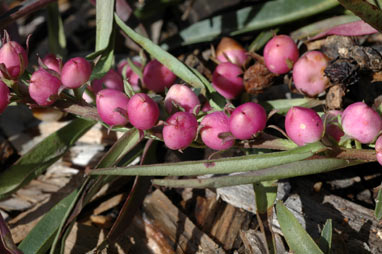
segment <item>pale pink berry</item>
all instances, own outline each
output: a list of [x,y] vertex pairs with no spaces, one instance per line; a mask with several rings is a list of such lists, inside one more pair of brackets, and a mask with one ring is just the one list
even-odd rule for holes
[[107,124],[111,126],[118,125],[122,126],[127,124],[128,122],[127,107],[129,100],[128,96],[122,92],[117,90],[111,89],[103,89],[97,93],[96,100],[96,104],[98,113],[101,119]]
[[158,119],[159,115],[159,108],[156,102],[147,95],[143,93],[138,93],[131,97],[127,106],[127,110],[129,118],[131,124],[138,129],[144,130],[151,129],[156,123]]
[[67,61],[64,65],[61,72],[61,80],[64,87],[75,89],[73,88],[78,88],[88,81],[90,77],[92,70],[91,64],[84,58],[80,57],[76,57]]
[[291,108],[288,112],[285,119],[285,126],[286,132],[290,139],[298,145],[300,146],[320,140],[324,130],[322,121],[318,114],[313,110],[309,108],[297,107],[297,106]]
[[329,79],[325,76],[324,71],[328,64],[328,58],[322,53],[318,51],[310,51],[301,56],[294,65],[293,70],[293,80],[295,85],[298,90],[307,95],[313,97],[318,95],[324,91],[327,87],[329,83]]
[[[24,73],[25,69],[28,64],[28,59],[26,51],[20,44],[14,41],[10,41],[6,43],[0,48],[0,63],[4,64],[9,74],[11,79],[16,79]],[[0,73],[0,77],[2,77],[3,76],[1,72]]]
[[60,74],[61,73],[62,63],[62,59],[57,57],[53,54],[47,54],[42,60],[43,64],[50,69],[55,71]]
[[251,137],[264,129],[266,125],[267,117],[266,113],[263,107],[257,103],[251,102],[243,104],[236,108],[232,113],[229,120],[230,131],[234,137],[243,140],[250,139]]
[[92,88],[92,91],[96,94],[101,90],[106,88],[111,89],[122,91],[124,90],[124,87],[122,78],[119,73],[112,69],[110,69],[101,79],[97,79],[93,80],[91,84]]
[[196,136],[197,132],[198,125],[196,117],[192,114],[187,112],[177,112],[168,118],[162,132],[164,141],[166,146],[171,149],[174,150],[184,149],[190,145]]
[[224,150],[229,148],[234,145],[234,140],[223,136],[228,135],[230,131],[229,124],[229,118],[225,113],[221,112],[214,112],[207,115],[202,119],[201,124],[201,128],[200,132],[202,140],[206,146],[215,150]]
[[0,81],[0,114],[4,112],[9,103],[9,99],[10,93],[9,89],[6,84],[2,81]]
[[369,107],[363,102],[357,102],[347,106],[342,115],[342,123],[343,131],[349,136],[355,139],[364,144],[373,142],[379,133],[382,129],[382,120],[379,114],[373,109]]
[[242,69],[238,66],[232,63],[226,62],[227,63],[222,63],[217,66],[213,74],[212,85],[216,90],[221,95],[228,99],[233,99],[240,94],[243,89],[243,78],[240,76],[243,74]]
[[231,62],[237,65],[242,66],[245,64],[248,57],[246,52],[244,48],[236,41],[228,37],[223,37],[220,42],[217,48],[216,53],[217,59],[218,59],[220,63],[227,62]]
[[[139,84],[139,80],[140,78],[138,74],[134,72],[126,60],[122,61],[118,64],[118,69],[119,73],[123,76],[123,70],[125,67],[126,66],[125,76],[129,83],[132,87],[134,91],[139,91],[140,89]],[[141,64],[139,62],[133,61],[134,65],[140,68],[141,68]]]
[[165,66],[158,61],[156,60],[152,60],[145,66],[143,74],[143,80],[146,87],[146,88],[155,92],[159,93],[164,91],[166,87],[168,88],[175,82],[176,78],[176,76]]
[[[167,93],[164,101],[165,107],[168,113],[172,113],[176,111],[174,104],[177,105],[181,106],[185,111],[190,113],[194,113],[198,114],[200,106],[200,102],[197,96],[196,95],[188,86],[180,84],[173,84],[175,85],[171,86]],[[194,112],[194,108],[196,111]]]
[[31,76],[29,86],[29,92],[30,96],[38,105],[42,106],[46,106],[50,105],[55,102],[59,92],[61,86],[61,82],[59,78],[54,75],[50,72],[41,68],[33,73]]
[[330,111],[329,111],[322,116],[322,120],[324,120],[325,118],[326,123],[325,132],[325,136],[337,142],[339,142],[344,133],[340,127],[337,125],[339,125],[338,120],[338,116],[342,116],[342,112],[338,110],[332,110]]
[[272,72],[276,74],[284,74],[290,71],[293,65],[297,60],[299,56],[298,48],[294,41],[287,35],[278,35],[269,40],[265,47],[263,54],[266,67]]
[[379,164],[382,165],[382,136],[379,136],[376,141],[375,145],[376,157]]

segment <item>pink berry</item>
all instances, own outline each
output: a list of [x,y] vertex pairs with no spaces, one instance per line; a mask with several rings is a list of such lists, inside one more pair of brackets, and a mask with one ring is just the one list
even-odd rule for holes
[[382,136],[379,136],[376,141],[375,145],[376,157],[379,164],[382,165]]
[[127,107],[129,100],[128,96],[122,92],[117,90],[111,89],[103,89],[97,93],[96,100],[97,110],[100,117],[105,123],[111,126],[118,125],[122,126],[128,124]]
[[217,48],[216,53],[217,59],[218,59],[220,63],[227,62],[231,62],[237,65],[242,66],[244,65],[248,57],[246,52],[244,48],[236,41],[228,37],[223,37],[220,42]]
[[193,114],[186,112],[178,112],[169,117],[166,124],[163,128],[163,138],[166,146],[171,149],[174,150],[184,149],[190,145],[194,139],[197,133],[198,124],[196,118]]
[[290,71],[293,65],[297,60],[299,56],[298,48],[293,40],[289,36],[285,35],[278,35],[269,40],[265,47],[263,54],[266,67],[272,72],[276,74],[284,74]]
[[202,140],[206,146],[215,150],[224,150],[232,147],[234,143],[234,139],[225,139],[220,135],[223,135],[230,132],[229,123],[229,117],[222,112],[214,112],[207,115],[202,119],[201,124],[202,127],[200,131],[201,136]]
[[60,79],[48,71],[43,69],[39,69],[33,73],[30,80],[29,89],[29,93],[31,97],[38,105],[42,106],[46,106],[51,105],[55,101],[61,86],[61,82]]
[[213,74],[212,85],[217,91],[221,95],[228,99],[232,99],[240,94],[243,88],[243,78],[239,76],[243,74],[243,73],[240,67],[232,63],[226,62],[227,63],[222,63],[217,66]]
[[145,66],[143,74],[143,80],[146,87],[146,88],[155,92],[159,93],[164,91],[166,87],[168,88],[175,82],[176,78],[176,77],[166,66],[162,65],[159,61],[155,60],[152,60]]
[[91,64],[84,58],[80,57],[76,57],[67,61],[64,65],[61,72],[61,80],[63,85],[67,88],[78,88],[88,81],[90,77],[92,70]]
[[337,110],[332,110],[328,112],[322,117],[322,120],[326,119],[325,136],[330,138],[337,142],[339,142],[344,133],[340,127],[338,125],[338,115],[342,115],[342,112]]
[[349,136],[355,139],[364,144],[373,142],[377,136],[382,129],[382,120],[378,113],[373,109],[369,107],[363,102],[357,102],[348,106],[344,111],[342,115],[342,123],[343,131]]
[[147,95],[143,93],[138,93],[131,97],[127,106],[127,110],[129,118],[131,124],[138,129],[144,130],[151,129],[156,123],[158,119],[159,115],[159,108],[156,102]]
[[166,110],[171,114],[172,113],[176,111],[174,104],[181,106],[185,111],[190,113],[194,113],[194,109],[196,108],[197,112],[195,112],[196,114],[199,112],[200,102],[197,96],[196,95],[188,86],[180,84],[173,84],[175,85],[171,86],[166,95],[164,102]]
[[57,57],[53,54],[47,54],[42,60],[43,64],[49,68],[50,69],[55,71],[60,74],[61,73],[62,63],[62,59],[61,59]]
[[[126,60],[122,61],[118,64],[118,69],[119,73],[123,76],[123,70],[125,67],[126,65],[126,70],[125,75],[129,83],[132,87],[134,91],[138,91],[140,90],[139,83],[139,75],[132,70],[130,66]],[[134,61],[133,64],[140,68],[141,66],[142,65],[138,62]]]
[[231,115],[229,121],[230,130],[234,137],[242,140],[249,139],[255,134],[261,131],[265,128],[266,124],[267,118],[266,112],[262,106],[256,103],[252,102],[247,103],[243,104],[236,108]]
[[[24,48],[18,43],[14,41],[10,41],[6,43],[0,48],[0,63],[4,64],[9,74],[11,79],[16,79],[23,74],[25,69],[28,64],[28,59],[27,54]],[[0,77],[3,76],[0,72]]]
[[285,126],[286,132],[290,139],[298,145],[300,146],[320,140],[324,130],[322,121],[318,114],[313,110],[309,108],[297,107],[292,107],[288,112],[286,116],[285,122]]
[[318,51],[311,51],[306,53],[301,57],[297,61],[294,65],[293,70],[293,78],[296,88],[305,94],[312,97],[316,96],[323,92],[327,87],[329,83],[329,79],[325,76],[324,71],[328,64],[328,58],[322,53]]
[[4,82],[0,81],[0,114],[4,112],[9,103],[9,97],[10,93],[9,89]]
[[118,90],[123,92],[124,88],[123,81],[121,76],[115,70],[111,69],[100,79],[97,79],[93,80],[91,85],[92,87],[92,91],[96,94],[101,90],[105,88]]

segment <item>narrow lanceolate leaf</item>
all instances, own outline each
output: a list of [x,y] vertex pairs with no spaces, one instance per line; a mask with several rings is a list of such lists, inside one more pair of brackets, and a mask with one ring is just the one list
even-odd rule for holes
[[228,13],[198,22],[181,31],[177,36],[175,41],[168,42],[167,47],[181,45],[185,45],[213,40],[224,33],[232,36],[246,32],[268,28],[290,22],[322,12],[338,5],[338,2],[333,0],[278,0],[276,1],[267,1],[253,5],[253,6],[241,9],[237,11]]
[[113,28],[114,3],[114,0],[105,0],[101,1],[97,1],[96,4],[96,44],[95,49],[96,51],[101,50],[107,48],[109,44],[109,40],[111,36]]
[[376,6],[369,3],[368,1],[364,0],[339,0],[337,1],[347,9],[351,11],[373,27],[380,32],[382,32],[382,10],[380,9]]
[[363,162],[355,161],[351,162],[347,160],[335,159],[314,159],[310,160],[299,161],[273,167],[236,175],[217,177],[198,179],[175,180],[171,179],[157,179],[153,180],[153,184],[170,187],[187,188],[217,188],[245,184],[249,184],[257,182],[283,179],[293,177],[315,174],[326,172],[362,163]]
[[276,110],[281,114],[287,113],[290,108],[294,106],[297,106],[311,108],[321,105],[322,105],[326,102],[323,101],[310,98],[299,98],[295,99],[288,99],[270,100],[265,102],[261,102],[265,109],[269,111],[272,110]]
[[[149,53],[156,59],[171,70],[175,75],[182,79],[189,84],[197,88],[201,89],[204,95],[206,89],[205,85],[193,71],[176,58],[148,39],[140,35],[133,30],[129,27],[115,14],[115,20],[117,24],[122,30],[124,32],[133,40],[143,48]],[[213,89],[212,87],[209,89]]]
[[382,218],[382,184],[381,187],[378,192],[377,198],[376,199],[375,216],[378,220],[381,220]]
[[332,242],[332,219],[327,219],[327,220],[322,230],[320,239],[319,240],[318,244],[321,250],[326,254],[330,254]]
[[253,186],[255,194],[256,208],[258,213],[266,213],[268,209],[268,208],[272,207],[276,199],[277,193],[277,182],[273,181],[266,181],[262,182],[254,183]]
[[64,57],[66,52],[66,41],[64,28],[57,2],[48,5],[47,12],[48,10],[48,36],[50,54],[51,53],[55,54],[61,57]]
[[93,121],[82,119],[75,119],[70,123],[54,133],[50,135],[19,159],[15,164],[5,171],[0,174],[0,199],[4,198],[12,193],[46,170],[51,165],[59,159],[68,149],[71,146],[96,123]]
[[75,200],[78,190],[75,190],[70,194],[53,207],[38,223],[29,233],[25,239],[20,243],[19,248],[26,254],[41,254],[46,253],[52,243],[54,237],[61,222],[59,218],[62,218],[69,208],[71,203]]
[[318,142],[301,147],[300,147],[287,151],[263,154],[242,156],[229,158],[197,161],[189,161],[173,163],[166,163],[149,165],[135,166],[124,168],[118,167],[106,169],[93,170],[90,174],[99,175],[103,174],[108,175],[129,175],[152,176],[184,176],[210,174],[220,174],[238,172],[244,172],[253,170],[257,170],[296,161],[302,160],[310,157],[316,153],[324,150],[327,148],[322,144]]
[[296,254],[323,254],[323,253],[311,237],[307,233],[297,220],[284,204],[280,200],[276,204],[276,212],[278,221],[280,225],[281,230],[289,246],[291,251]]

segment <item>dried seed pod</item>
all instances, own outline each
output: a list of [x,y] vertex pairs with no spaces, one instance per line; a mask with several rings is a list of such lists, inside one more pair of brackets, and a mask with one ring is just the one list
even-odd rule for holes
[[329,110],[338,109],[342,108],[343,98],[345,95],[344,86],[340,84],[336,84],[329,89],[326,95],[326,105]]
[[324,72],[325,74],[330,80],[333,84],[342,84],[346,86],[352,85],[358,82],[359,80],[359,76],[358,72],[359,70],[359,66],[355,60],[346,58],[337,58],[329,63]]
[[352,46],[354,47],[346,48],[340,48],[338,51],[340,57],[345,58],[350,58],[355,60],[361,69],[372,70],[370,71],[376,72],[382,70],[382,57],[381,53],[377,50],[371,47],[357,46]]
[[267,67],[262,63],[258,61],[253,65],[251,66],[245,71],[244,76],[243,83],[244,81],[244,87],[247,93],[254,94],[262,93],[264,89],[272,85],[274,80],[277,76],[277,75],[269,71]]

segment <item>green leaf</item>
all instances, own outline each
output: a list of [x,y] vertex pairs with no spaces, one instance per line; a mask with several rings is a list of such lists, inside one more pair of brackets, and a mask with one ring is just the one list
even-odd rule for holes
[[77,189],[63,199],[57,204],[47,213],[44,216],[38,223],[29,233],[25,239],[20,243],[19,248],[26,254],[45,254],[52,244],[53,240],[61,221],[59,219],[63,217],[78,193]]
[[61,57],[64,57],[66,53],[66,41],[64,28],[57,2],[48,5],[47,9],[48,15],[48,35],[49,49],[50,53],[56,54],[57,55]]
[[97,51],[105,49],[109,46],[110,43],[109,43],[113,28],[114,1],[115,0],[104,0],[102,1],[97,1],[96,4],[96,43],[95,50]]
[[[300,176],[322,173],[362,163],[359,161],[353,161],[338,159],[319,159],[299,161],[250,172],[228,176],[217,177],[198,179],[174,180],[175,179],[157,179],[153,180],[153,184],[170,187],[185,188],[217,188],[245,184],[251,184],[256,182],[276,180]],[[232,166],[232,172],[237,166]]]
[[195,161],[188,161],[173,163],[166,163],[149,165],[135,166],[124,168],[118,167],[106,169],[93,170],[90,174],[99,175],[103,174],[108,175],[129,175],[152,176],[184,176],[210,174],[219,174],[257,170],[282,164],[302,160],[310,157],[314,154],[327,149],[324,145],[319,142],[317,142],[293,149],[289,151],[277,152],[272,153],[251,155],[219,159]]
[[278,113],[283,114],[287,113],[290,108],[294,106],[298,106],[302,107],[311,108],[321,105],[322,105],[326,102],[323,101],[310,98],[299,98],[295,99],[287,99],[271,100],[259,103],[268,111],[274,110],[278,110]]
[[118,26],[133,40],[143,48],[149,53],[156,59],[171,70],[175,75],[182,79],[193,87],[200,88],[204,95],[207,87],[209,91],[210,90],[214,90],[210,84],[206,85],[198,76],[194,74],[195,70],[192,70],[176,58],[148,39],[140,35],[133,30],[129,27],[115,14],[115,20]]
[[296,254],[324,254],[313,240],[307,233],[290,211],[285,206],[280,200],[276,204],[276,212],[278,221],[280,225],[281,230],[292,252]]
[[3,199],[23,186],[46,170],[51,165],[55,162],[84,134],[96,123],[92,121],[78,118],[54,133],[50,135],[24,155],[13,165],[8,169],[0,174],[0,199]]
[[187,45],[202,42],[210,41],[224,34],[232,36],[247,32],[269,28],[274,26],[281,25],[325,11],[338,5],[338,2],[333,0],[278,0],[276,1],[267,1],[263,3],[256,4],[250,7],[244,8],[237,11],[228,13],[198,22],[181,31],[177,36],[176,40],[170,41],[164,46],[169,47],[180,45]]
[[376,220],[381,220],[382,218],[382,185],[381,183],[381,188],[379,189],[378,194],[376,199],[375,216],[378,219]]
[[277,182],[273,181],[265,181],[263,182],[254,183],[253,185],[254,191],[255,192],[256,208],[258,213],[267,213],[267,210],[271,207],[272,207],[276,199],[277,193]]
[[325,224],[322,230],[320,239],[318,244],[321,250],[326,254],[330,254],[332,242],[332,219],[328,219]]
[[337,1],[347,9],[351,11],[356,15],[360,17],[364,21],[372,26],[380,32],[382,32],[382,10],[381,10],[376,6],[369,3],[368,1],[364,0],[339,0]]

